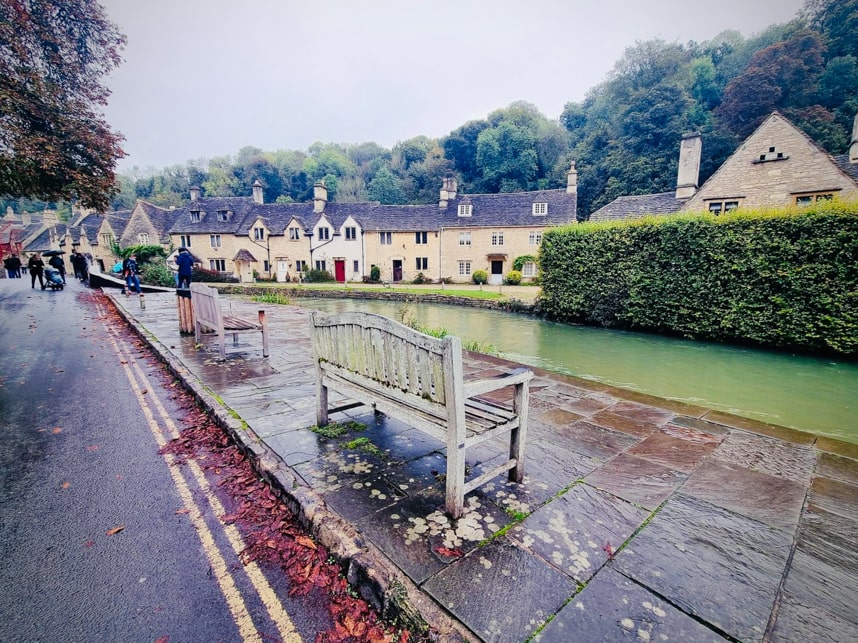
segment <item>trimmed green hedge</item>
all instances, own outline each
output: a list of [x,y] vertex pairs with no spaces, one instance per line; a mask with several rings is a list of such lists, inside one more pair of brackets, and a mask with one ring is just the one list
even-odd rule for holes
[[710,340],[749,343],[780,348],[858,354],[858,203],[830,202],[809,209],[750,212],[739,211],[718,217],[707,215],[673,215],[612,224],[577,224],[545,232],[539,261],[543,279],[540,305],[542,312],[558,320],[660,332]]

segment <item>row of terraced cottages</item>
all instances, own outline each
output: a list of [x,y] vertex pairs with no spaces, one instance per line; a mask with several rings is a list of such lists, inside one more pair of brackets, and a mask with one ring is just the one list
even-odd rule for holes
[[[109,270],[115,260],[109,249],[115,239],[122,246],[157,243],[173,249],[184,246],[208,269],[232,274],[249,283],[257,276],[284,281],[297,279],[312,269],[328,271],[339,282],[364,280],[376,266],[383,281],[411,281],[420,276],[433,281],[471,282],[475,270],[487,270],[490,283],[501,283],[518,257],[535,257],[546,228],[576,221],[577,174],[573,163],[567,174],[567,188],[520,193],[459,195],[455,177],[444,178],[438,205],[382,205],[378,203],[330,203],[324,182],[315,184],[313,203],[263,203],[263,185],[255,181],[252,197],[201,197],[199,188],[191,188],[190,200],[184,207],[168,210],[140,201],[130,213],[92,214],[81,218],[69,228],[75,250],[91,254],[100,268]],[[536,262],[525,261],[521,270],[526,281],[536,276]]]

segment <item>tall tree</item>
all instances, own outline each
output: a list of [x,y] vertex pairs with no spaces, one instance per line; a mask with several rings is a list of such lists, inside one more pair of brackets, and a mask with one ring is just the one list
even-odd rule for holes
[[115,164],[124,154],[120,146],[123,137],[111,130],[98,108],[106,104],[109,92],[101,80],[120,63],[125,38],[107,18],[104,9],[94,0],[3,0],[0,4],[0,195],[43,199],[48,201],[77,200],[84,206],[106,209],[116,191]]

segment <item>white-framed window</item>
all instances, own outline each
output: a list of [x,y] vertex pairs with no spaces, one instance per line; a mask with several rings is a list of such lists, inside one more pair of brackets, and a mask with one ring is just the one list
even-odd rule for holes
[[548,209],[548,202],[534,202],[532,205],[532,214],[535,216],[543,216],[547,215]]
[[459,275],[464,276],[471,276],[471,261],[459,261],[458,264]]
[[415,243],[418,245],[424,245],[428,244],[428,232],[424,231],[420,231],[415,233]]
[[379,232],[380,245],[392,245],[392,232]]
[[460,204],[458,207],[458,216],[463,217],[468,217],[472,216],[472,204]]
[[491,246],[500,246],[504,245],[504,231],[493,231],[491,237]]
[[307,265],[305,260],[296,260],[295,263],[295,270],[302,273],[307,271]]
[[198,210],[191,210],[189,214],[190,218],[190,221],[194,223],[199,223],[201,220],[201,212]]
[[541,244],[543,232],[541,231],[530,231],[528,237],[528,241],[529,245],[533,245],[537,246]]
[[319,271],[326,271],[326,261],[324,260],[316,260],[315,263],[315,269]]
[[470,230],[465,232],[459,232],[459,246],[471,246],[471,234]]
[[724,201],[712,201],[708,203],[708,210],[711,214],[718,215],[724,212],[729,212],[735,210],[739,207],[739,200],[726,200]]
[[210,234],[210,242],[212,248],[217,248],[221,247],[221,234]]
[[217,220],[222,222],[226,222],[229,218],[229,214],[227,210],[218,210],[217,213]]
[[295,241],[300,240],[300,229],[298,228],[292,227],[294,228],[289,228],[289,240],[291,241]]
[[144,232],[142,232],[137,235],[138,244],[142,245],[147,244],[149,244],[149,234]]
[[825,201],[829,201],[833,199],[834,195],[832,192],[817,192],[815,193],[808,193],[797,195],[795,195],[795,204],[799,206],[808,206],[815,202]]
[[264,240],[265,236],[265,232],[264,228],[258,227],[254,227],[253,232],[254,240]]
[[534,277],[536,274],[536,264],[533,262],[525,262],[522,267],[522,276],[530,278]]
[[351,226],[345,228],[345,240],[356,240],[356,227]]
[[191,236],[189,235],[180,235],[180,240],[181,246],[188,248],[192,247],[191,246]]
[[113,244],[114,240],[114,236],[113,235],[108,233],[105,233],[101,235],[101,240],[102,244],[109,246]]
[[226,266],[225,259],[210,259],[210,269],[214,271],[222,272],[226,272]]
[[428,270],[428,257],[416,257],[416,270],[421,271]]
[[330,239],[330,229],[327,227],[318,227],[318,238],[322,241]]

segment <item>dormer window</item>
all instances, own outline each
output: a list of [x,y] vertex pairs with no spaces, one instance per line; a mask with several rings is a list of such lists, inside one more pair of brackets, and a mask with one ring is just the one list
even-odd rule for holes
[[225,222],[229,220],[229,212],[226,210],[218,210],[217,213],[217,220],[221,222]]
[[327,227],[318,227],[318,236],[319,240],[330,240],[330,229]]
[[548,202],[536,202],[532,204],[532,214],[535,216],[543,216],[547,215],[548,207]]
[[199,223],[201,220],[201,212],[198,210],[191,210],[190,213],[190,221],[193,223]]
[[472,204],[460,204],[458,207],[458,216],[463,217],[468,217],[472,216]]
[[264,228],[258,227],[254,227],[253,232],[254,240],[260,241],[265,239],[265,233]]
[[300,228],[296,228],[292,227],[294,228],[289,228],[289,238],[291,241],[295,241],[300,240]]

